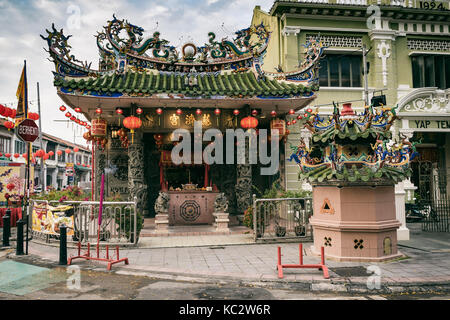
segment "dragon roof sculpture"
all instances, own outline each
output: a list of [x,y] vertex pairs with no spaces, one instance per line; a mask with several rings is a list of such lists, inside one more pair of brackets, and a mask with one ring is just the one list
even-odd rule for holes
[[307,143],[302,137],[299,146],[290,148],[294,151],[289,160],[294,161],[300,166],[300,177],[310,182],[339,181],[355,182],[360,181],[364,182],[378,180],[391,180],[398,183],[411,175],[410,163],[418,154],[415,148],[415,143],[410,142],[404,137],[399,141],[390,141],[392,135],[390,128],[397,117],[396,112],[397,107],[391,108],[367,106],[361,114],[354,112],[350,104],[345,104],[342,111],[335,105],[332,116],[319,116],[318,110],[307,109],[304,118],[304,125],[312,134],[310,143]]
[[222,96],[243,97],[290,98],[298,96],[311,97],[318,88],[318,64],[323,52],[323,46],[319,38],[311,38],[305,46],[306,55],[298,70],[293,72],[267,73],[262,68],[271,33],[263,23],[237,31],[233,39],[224,38],[219,41],[213,31],[208,34],[209,42],[200,47],[192,43],[186,43],[180,48],[173,46],[156,31],[148,38],[144,38],[144,29],[125,20],[121,20],[115,17],[95,36],[100,58],[98,71],[91,68],[91,63],[79,61],[71,53],[71,47],[68,40],[71,36],[65,36],[62,29],[58,31],[53,24],[51,30],[46,30],[47,36],[41,36],[47,43],[50,56],[55,65],[55,84],[62,92],[69,93],[73,92],[90,93],[95,96],[110,96],[114,97],[131,94],[144,96],[164,92],[170,94],[199,97]]

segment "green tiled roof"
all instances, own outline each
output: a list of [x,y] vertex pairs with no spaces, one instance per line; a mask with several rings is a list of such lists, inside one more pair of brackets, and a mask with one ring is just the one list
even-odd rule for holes
[[309,93],[318,90],[317,86],[308,87],[298,84],[287,83],[268,79],[258,81],[252,72],[246,72],[244,73],[197,76],[197,84],[192,86],[185,83],[186,79],[186,75],[174,74],[154,74],[135,72],[128,72],[123,75],[112,74],[95,78],[76,80],[55,79],[54,86],[75,90],[83,90],[110,93],[145,94],[163,93],[176,94],[181,94],[189,96],[208,96],[212,95],[233,96],[274,96],[279,97],[300,95]]
[[361,181],[367,182],[368,181],[372,181],[378,179],[387,179],[392,180],[397,183],[404,180],[405,178],[410,177],[412,172],[410,168],[406,170],[398,169],[386,166],[381,167],[375,173],[369,168],[357,168],[355,165],[350,168],[344,167],[344,170],[340,173],[330,167],[325,168],[321,167],[307,173],[300,173],[300,179],[308,179],[309,182],[322,182],[325,180],[329,181],[334,179],[352,182]]
[[378,138],[382,140],[390,139],[392,135],[390,131],[383,128],[369,127],[363,131],[356,125],[350,126],[346,125],[343,129],[340,130],[335,128],[334,126],[325,131],[314,134],[312,138],[313,142],[316,143],[323,142],[321,143],[327,144],[333,141],[337,138],[342,140],[346,139],[350,139],[351,141],[355,141],[359,139],[366,139],[370,137],[374,138]]

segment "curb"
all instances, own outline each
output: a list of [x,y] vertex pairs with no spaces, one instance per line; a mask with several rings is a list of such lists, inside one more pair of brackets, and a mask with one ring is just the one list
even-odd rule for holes
[[[166,272],[159,270],[145,270],[141,269],[125,268],[117,266],[111,271],[107,271],[105,266],[93,265],[78,265],[80,269],[85,270],[108,273],[114,273],[119,275],[138,276],[161,280],[227,285],[235,285],[276,289],[307,291],[320,293],[373,294],[428,293],[434,293],[438,292],[445,293],[450,292],[450,279],[445,281],[427,282],[393,282],[381,283],[378,288],[370,289],[366,283],[348,278],[336,280],[331,279],[325,280],[305,280],[293,279],[287,280],[283,279],[259,277],[237,277],[222,275],[210,275],[180,272]],[[6,255],[7,259],[54,268],[57,267],[64,268],[68,266],[59,265],[55,260],[33,255],[23,256],[16,256],[14,252]]]

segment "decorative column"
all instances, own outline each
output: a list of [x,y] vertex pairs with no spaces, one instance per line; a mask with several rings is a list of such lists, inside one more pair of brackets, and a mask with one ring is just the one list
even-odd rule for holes
[[300,32],[300,28],[295,26],[287,26],[282,30],[282,34],[285,38],[283,52],[284,50],[284,66],[285,70],[292,70],[298,68],[299,63],[300,59],[299,54],[299,46],[298,35]]
[[243,214],[248,207],[252,205],[252,169],[249,163],[249,152],[248,145],[246,142],[245,153],[245,164],[237,164],[236,168],[237,176],[236,184],[235,188],[236,194],[237,209],[238,213]]
[[137,199],[137,209],[144,215],[148,214],[148,194],[147,185],[145,180],[144,167],[145,169],[144,152],[144,146],[142,142],[142,133],[135,133],[134,138],[134,143],[129,145],[128,152],[129,157],[128,164],[128,177],[129,199],[132,200],[135,196]]
[[102,150],[97,146],[95,146],[95,155],[94,159],[95,167],[94,172],[95,170],[95,177],[93,177],[95,185],[94,200],[94,201],[98,201],[99,200],[100,192],[101,180],[101,176],[105,173],[106,161],[106,150]]
[[[370,73],[373,80],[372,85],[378,88],[397,88],[398,84],[397,73],[392,71],[396,69],[396,53],[394,49],[393,42],[396,36],[395,31],[391,29],[388,20],[378,20],[373,30],[369,32],[370,39],[372,42],[372,46],[375,51],[371,54],[373,63],[371,67]],[[386,92],[387,104],[390,105],[394,104],[397,100],[397,96],[395,90],[387,90]]]
[[[410,240],[410,232],[406,225],[406,214],[405,210],[406,196],[406,188],[413,184],[411,182],[409,179],[407,179],[395,185],[395,193],[396,215],[396,219],[402,224],[397,231],[397,240]],[[399,129],[400,138],[405,137],[407,138],[404,140],[409,142],[409,140],[413,135],[413,131],[408,129]]]
[[[301,137],[304,141],[306,145],[307,148],[309,148],[312,135],[312,133],[307,129],[302,129],[301,132]],[[303,179],[302,182],[301,189],[307,191],[311,191],[311,193],[313,189],[311,184],[306,180],[308,179]]]

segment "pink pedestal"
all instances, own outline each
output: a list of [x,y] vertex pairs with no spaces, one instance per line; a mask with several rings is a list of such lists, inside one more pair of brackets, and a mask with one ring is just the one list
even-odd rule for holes
[[372,186],[368,185],[325,186],[319,185],[313,186],[313,199],[314,213],[310,220],[314,233],[314,242],[313,253],[320,254],[320,247],[325,247],[326,257],[340,261],[371,261],[378,262],[397,258],[403,256],[397,250],[397,228],[402,224],[396,220],[395,207],[395,194],[393,185]]

